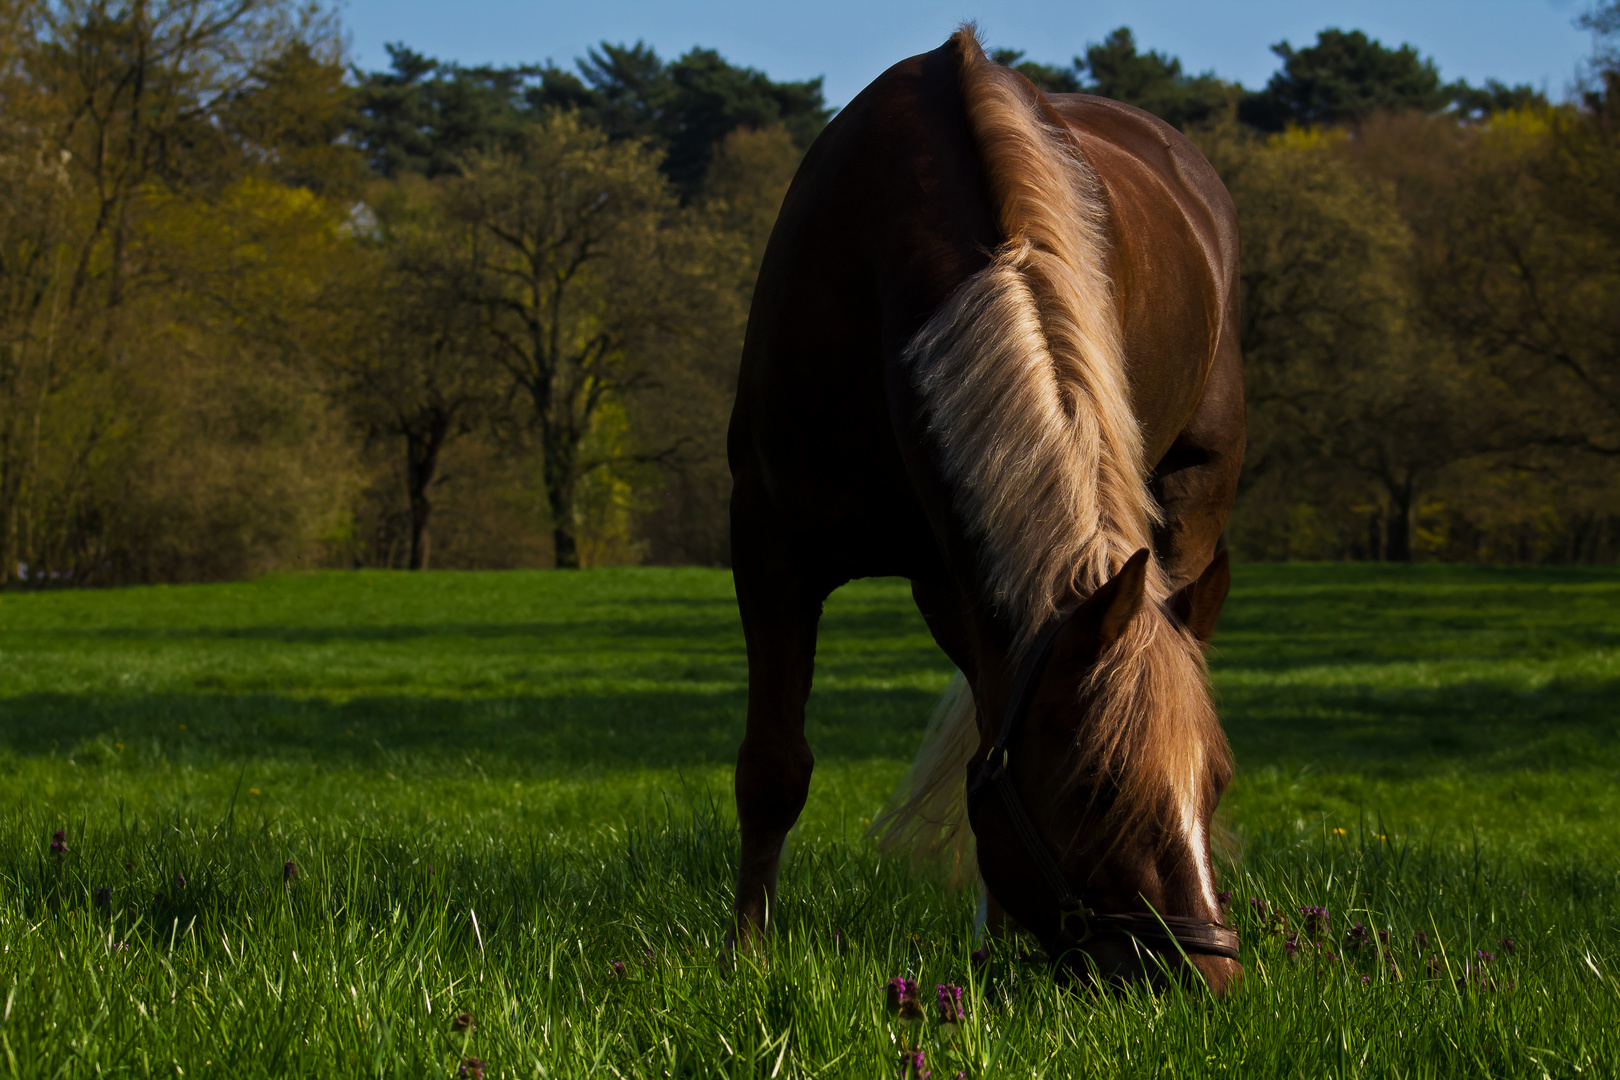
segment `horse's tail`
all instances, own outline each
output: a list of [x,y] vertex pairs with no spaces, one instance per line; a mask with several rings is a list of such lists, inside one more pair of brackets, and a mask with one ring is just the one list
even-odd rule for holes
[[916,863],[935,863],[941,866],[954,887],[978,872],[973,856],[973,836],[965,813],[965,768],[980,742],[974,698],[964,676],[958,671],[937,705],[914,763],[880,815],[875,818],[867,835],[878,839],[878,850],[887,853],[908,853]]
[[1105,581],[1138,549],[1149,546],[1157,510],[1146,488],[1141,434],[1131,405],[1117,308],[1108,276],[1107,197],[1077,137],[1038,90],[1016,71],[989,61],[969,24],[953,34],[966,113],[1003,239],[990,265],[963,283],[914,338],[906,354],[964,518],[979,542],[986,584],[993,600],[1018,628],[1024,645],[1076,590],[1083,596]]

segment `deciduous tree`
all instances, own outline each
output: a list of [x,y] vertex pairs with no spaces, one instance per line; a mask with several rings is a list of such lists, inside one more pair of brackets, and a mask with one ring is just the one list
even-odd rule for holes
[[676,452],[676,445],[627,448],[594,457],[581,453],[606,406],[659,381],[662,338],[682,335],[704,316],[683,286],[693,270],[684,231],[692,227],[679,213],[656,152],[635,139],[614,142],[570,112],[556,112],[530,126],[516,150],[475,156],[451,188],[458,216],[476,235],[476,302],[483,314],[483,327],[493,340],[493,356],[524,403],[522,421],[538,440],[557,566],[579,566],[576,497],[581,479],[597,469],[659,460]]

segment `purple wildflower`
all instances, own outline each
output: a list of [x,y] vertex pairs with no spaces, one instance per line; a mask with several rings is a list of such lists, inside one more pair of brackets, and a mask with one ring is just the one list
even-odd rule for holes
[[1504,937],[1499,942],[1499,947],[1504,954],[1512,955],[1516,949],[1516,941],[1510,937]]
[[1292,932],[1287,937],[1284,943],[1284,948],[1286,956],[1291,959],[1299,952],[1300,945],[1298,932]]
[[626,970],[624,963],[618,960],[612,960],[610,963],[610,969],[613,976],[617,978],[621,978],[625,976]]
[[477,1025],[475,1020],[469,1012],[461,1012],[454,1017],[451,1024],[453,1031],[467,1035],[476,1030]]
[[900,1056],[900,1080],[906,1080],[910,1076],[916,1080],[927,1080],[930,1074],[924,1064],[924,1051],[919,1048],[915,1050],[902,1050]]
[[64,857],[67,852],[67,847],[65,835],[65,829],[58,829],[54,833],[49,846],[50,854],[58,860]]
[[1266,917],[1268,909],[1267,902],[1263,899],[1255,897],[1251,897],[1249,901],[1251,912],[1256,919],[1264,921]]
[[970,955],[971,962],[976,966],[981,966],[988,962],[990,955],[990,951],[988,947],[982,947],[974,950]]
[[887,1007],[902,1020],[910,1022],[920,1021],[924,1015],[917,984],[912,980],[897,976],[886,981]]
[[1494,991],[1499,988],[1495,980],[1490,974],[1487,965],[1495,959],[1494,955],[1484,950],[1477,950],[1475,956],[1479,963],[1477,969],[1472,962],[1464,965],[1462,978],[1457,980],[1458,989],[1468,988],[1472,989],[1476,988],[1482,992]]
[[897,1012],[905,1001],[916,998],[918,990],[915,982],[900,976],[894,976],[886,981],[887,1006],[890,1012]]
[[957,1025],[965,1019],[965,1012],[962,1002],[963,988],[958,985],[936,984],[936,1005],[939,1022],[946,1025]]
[[901,1002],[905,999],[907,982],[903,977],[897,976],[888,979],[885,984],[886,994],[886,1005],[890,1012],[897,1012]]
[[483,1080],[486,1062],[476,1057],[467,1056],[462,1059],[457,1076],[466,1080]]
[[1314,940],[1319,940],[1325,934],[1330,932],[1330,917],[1328,907],[1308,905],[1300,907],[1299,911],[1305,922],[1305,929],[1308,936]]
[[295,882],[298,878],[299,874],[299,870],[294,861],[288,860],[284,863],[283,874],[283,878],[284,882],[289,883]]
[[1356,922],[1347,935],[1345,944],[1347,948],[1358,949],[1370,943],[1372,936],[1368,928],[1362,922]]
[[186,888],[186,880],[183,873],[177,873],[175,878],[174,887],[177,894]]
[[1222,890],[1215,895],[1219,906],[1223,909],[1227,906],[1232,896],[1232,890]]
[[1370,976],[1363,974],[1361,977],[1361,982],[1364,987],[1370,984]]

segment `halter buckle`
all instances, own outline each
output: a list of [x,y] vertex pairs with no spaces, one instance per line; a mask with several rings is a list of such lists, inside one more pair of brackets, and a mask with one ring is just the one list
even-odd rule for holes
[[[1071,938],[1071,947],[1080,945],[1087,941],[1092,935],[1088,911],[1083,902],[1076,900],[1071,907],[1059,907],[1059,934]],[[1069,928],[1070,919],[1078,919],[1080,926],[1080,933],[1074,935]]]

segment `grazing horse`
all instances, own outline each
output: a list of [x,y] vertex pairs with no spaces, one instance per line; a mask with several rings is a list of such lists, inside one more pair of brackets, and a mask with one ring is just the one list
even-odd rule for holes
[[1087,95],[1044,95],[1016,72],[988,61],[970,25],[937,50],[897,63],[840,112],[811,147],[788,192],[763,262],[752,307],[730,431],[732,560],[749,664],[747,720],[734,778],[742,845],[732,933],[745,949],[771,914],[782,846],[806,799],[814,760],[802,731],[823,599],[855,576],[903,575],[935,639],[964,675],[964,690],[943,708],[911,773],[909,797],[889,815],[889,837],[940,848],[973,833],[978,872],[992,902],[1068,964],[1112,978],[1198,973],[1219,993],[1239,974],[1236,934],[1223,925],[1209,853],[1209,822],[1232,770],[1201,653],[1227,591],[1226,559],[1214,552],[1232,503],[1245,435],[1238,328],[1236,211],[1214,171],[1187,139],[1145,111]]

